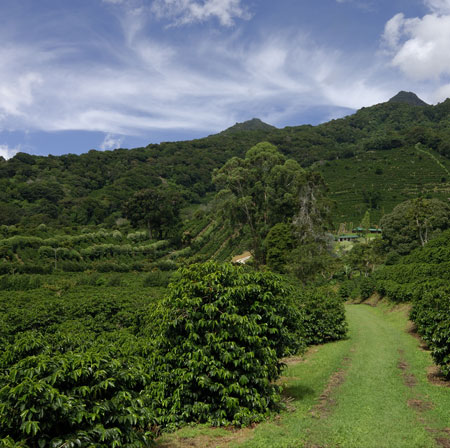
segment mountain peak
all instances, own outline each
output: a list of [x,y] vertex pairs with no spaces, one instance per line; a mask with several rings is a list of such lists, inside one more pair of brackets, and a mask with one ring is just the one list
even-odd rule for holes
[[237,123],[221,133],[232,133],[236,132],[245,131],[264,130],[269,131],[276,129],[275,127],[264,122],[257,118],[252,119],[241,123]]
[[388,102],[399,103],[404,103],[415,106],[427,106],[428,104],[419,98],[416,94],[412,92],[400,91],[398,94],[391,98]]

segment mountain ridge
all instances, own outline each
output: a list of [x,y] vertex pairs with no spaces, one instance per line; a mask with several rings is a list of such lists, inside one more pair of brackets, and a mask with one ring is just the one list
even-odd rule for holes
[[400,92],[395,95],[395,96],[388,100],[388,103],[403,103],[415,106],[429,106],[429,104],[428,104],[418,97],[414,92],[400,91]]
[[268,124],[264,122],[258,118],[253,118],[242,122],[238,122],[218,134],[229,134],[244,131],[271,131],[277,129],[275,126]]

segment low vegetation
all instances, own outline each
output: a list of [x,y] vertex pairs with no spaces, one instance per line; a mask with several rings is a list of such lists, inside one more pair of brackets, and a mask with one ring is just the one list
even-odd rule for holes
[[[256,272],[249,268],[210,263],[194,265],[176,272],[173,285],[161,300],[161,293],[151,288],[143,295],[140,288],[148,283],[148,274],[125,276],[121,280],[110,276],[96,277],[95,286],[84,286],[63,279],[28,290],[1,293],[0,336],[4,349],[0,357],[0,439],[5,446],[147,446],[159,431],[193,421],[203,421],[219,425],[243,425],[262,420],[280,407],[280,387],[274,383],[283,370],[282,356],[303,350],[310,342],[323,342],[344,337],[346,330],[342,302],[330,299],[324,307],[327,312],[316,314],[321,323],[310,321],[317,311],[315,303],[307,300],[275,274]],[[315,325],[321,328],[321,337],[313,341],[308,337]]]

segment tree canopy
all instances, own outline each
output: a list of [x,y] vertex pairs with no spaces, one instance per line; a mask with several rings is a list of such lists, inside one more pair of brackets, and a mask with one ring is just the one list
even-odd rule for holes
[[325,213],[321,201],[323,181],[320,175],[307,172],[295,161],[284,156],[270,143],[264,142],[256,145],[249,150],[243,159],[235,157],[230,160],[219,170],[215,172],[213,180],[220,190],[218,194],[221,209],[224,215],[229,218],[235,226],[246,226],[250,232],[252,243],[252,251],[257,263],[263,263],[263,246],[262,242],[272,227],[280,222],[293,222],[299,240],[305,240],[307,236],[316,240],[320,231]]
[[429,199],[420,198],[412,200],[406,201],[396,206],[390,214],[385,215],[381,221],[381,226],[383,230],[383,238],[391,248],[400,254],[406,254],[416,247],[423,246],[437,233],[450,227],[450,206],[442,201],[435,199]]

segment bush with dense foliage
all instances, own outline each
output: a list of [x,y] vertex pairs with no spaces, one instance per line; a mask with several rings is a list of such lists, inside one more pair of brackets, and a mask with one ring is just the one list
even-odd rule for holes
[[98,343],[91,343],[73,350],[79,343],[63,333],[57,333],[51,337],[45,337],[36,331],[17,336],[13,343],[6,346],[0,358],[0,444],[35,447],[66,447],[91,446],[99,448],[120,447],[148,447],[153,437],[152,427],[155,423],[144,392],[145,388],[150,381],[149,369],[144,357],[135,355],[135,340]]
[[415,300],[410,316],[415,323],[419,333],[426,342],[430,348],[433,359],[441,368],[444,375],[450,378],[450,289],[448,286],[444,287],[430,289],[422,294]]
[[345,317],[345,308],[341,297],[337,294],[327,288],[319,288],[300,291],[296,294],[297,303],[300,305],[302,313],[301,321],[302,331],[307,345],[320,344],[337,340],[344,338],[347,333],[347,323]]
[[450,289],[448,285],[450,277],[449,267],[450,263],[450,230],[446,230],[423,246],[415,249],[408,256],[400,256],[394,264],[381,267],[373,276],[377,292],[382,296],[394,302],[413,302],[410,318],[416,323],[419,334],[420,334],[430,347],[433,359],[439,365],[446,376],[450,377]]
[[284,286],[281,278],[274,274],[251,271],[247,268],[226,264],[204,263],[181,269],[180,278],[172,287],[170,295],[163,303],[166,314],[155,360],[160,380],[164,385],[164,394],[156,398],[160,421],[166,424],[186,422],[208,422],[218,425],[243,425],[262,420],[280,403],[280,387],[273,383],[278,378],[283,367],[280,358],[288,354],[297,352],[304,344],[301,334],[301,314],[288,297],[289,289]]
[[[136,447],[148,446],[158,430],[190,422],[206,421],[217,425],[244,425],[261,420],[280,407],[280,388],[275,382],[283,369],[282,357],[302,351],[308,343],[320,343],[342,337],[345,330],[342,303],[324,292],[317,295],[299,294],[278,275],[253,271],[249,267],[206,263],[177,271],[157,271],[144,274],[67,274],[45,276],[19,275],[0,277],[0,343],[3,350],[0,354],[0,446],[45,447],[49,446]],[[158,299],[162,289],[143,289],[142,285],[165,284],[170,278],[173,284],[166,300]]]
[[[11,447],[91,446],[96,448],[148,446],[154,436],[156,421],[151,412],[146,390],[151,382],[152,368],[148,361],[151,338],[140,336],[147,311],[155,300],[130,288],[116,286],[99,288],[99,274],[92,274],[98,279],[94,286],[76,285],[75,279],[45,277],[41,289],[29,288],[38,277],[18,275],[2,278],[9,291],[0,291],[0,432],[0,446]],[[110,283],[117,283],[117,278],[110,276]]]

